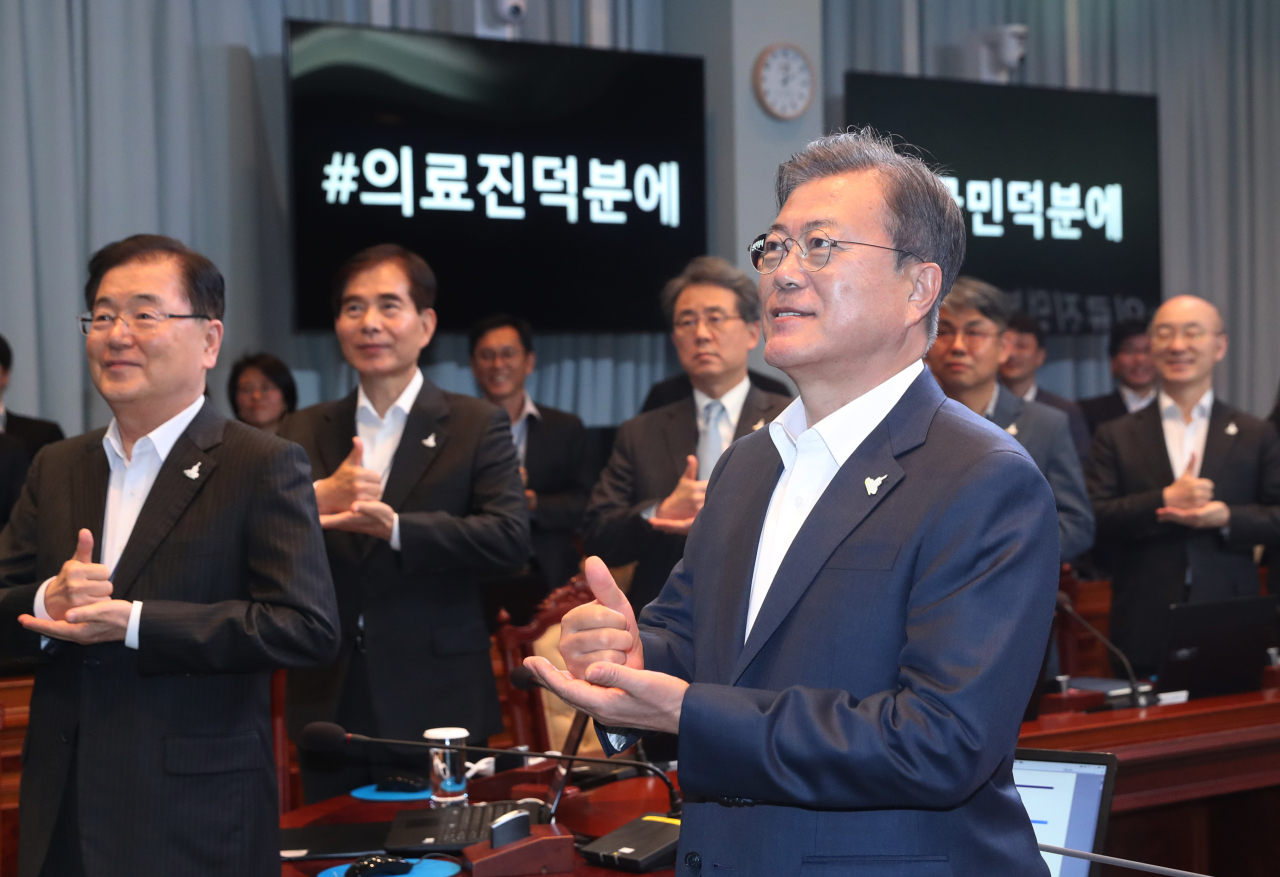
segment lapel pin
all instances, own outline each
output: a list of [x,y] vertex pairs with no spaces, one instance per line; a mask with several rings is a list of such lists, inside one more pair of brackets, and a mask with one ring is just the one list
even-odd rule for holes
[[1007,427],[1006,430],[1007,433],[1012,436],[1017,436],[1018,430],[1016,423],[1014,423]]
[[190,479],[194,480],[198,478],[200,473],[201,462],[197,461],[192,467],[183,470],[183,474]]
[[433,448],[437,446],[436,437],[434,432],[426,438],[421,441],[423,445],[428,448]]
[[1234,421],[1228,424],[1225,430],[1226,434],[1232,436],[1236,435],[1239,431],[1237,426]]
[[883,481],[887,478],[887,474],[875,478],[867,477],[864,482],[868,495],[873,495],[877,494],[879,488]]
[[761,428],[765,425],[765,421],[762,417],[760,420],[755,423],[752,427],[753,432]]

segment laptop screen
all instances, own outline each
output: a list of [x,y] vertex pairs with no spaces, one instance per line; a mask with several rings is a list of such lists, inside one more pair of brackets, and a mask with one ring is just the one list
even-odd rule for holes
[[[1099,852],[1110,808],[1115,766],[1114,756],[1091,753],[1058,752],[1019,749],[1013,768],[1015,784],[1030,818],[1039,843],[1089,852]],[[1088,877],[1091,865],[1088,861],[1042,852],[1052,877]]]

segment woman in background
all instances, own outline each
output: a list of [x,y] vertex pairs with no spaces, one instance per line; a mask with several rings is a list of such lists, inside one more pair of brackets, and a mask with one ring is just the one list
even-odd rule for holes
[[235,363],[231,372],[228,391],[233,411],[238,420],[275,434],[285,416],[297,409],[297,388],[288,366],[272,354],[263,352],[244,356]]

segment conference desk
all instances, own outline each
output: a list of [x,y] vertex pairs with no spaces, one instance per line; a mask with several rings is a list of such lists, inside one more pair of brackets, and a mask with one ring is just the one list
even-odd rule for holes
[[[1280,688],[1195,701],[1183,704],[1092,713],[1057,713],[1023,724],[1019,744],[1031,748],[1114,752],[1120,763],[1106,848],[1108,854],[1219,876],[1276,874],[1280,865]],[[560,821],[575,832],[598,836],[646,812],[666,810],[665,787],[655,779],[629,779],[564,799]],[[345,797],[325,801],[284,815],[283,828],[320,823],[390,820],[403,804],[372,804]],[[285,863],[283,877],[311,877],[335,862]],[[574,874],[589,877],[619,874],[580,862]],[[1108,877],[1133,873],[1107,868]]]

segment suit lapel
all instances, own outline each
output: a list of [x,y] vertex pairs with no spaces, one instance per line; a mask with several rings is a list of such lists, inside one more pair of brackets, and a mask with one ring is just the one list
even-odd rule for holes
[[[997,384],[996,390],[998,394],[995,407],[990,420],[1002,429],[1008,431],[1021,414],[1026,404],[1025,400]],[[1015,430],[1011,435],[1017,435]]]
[[[889,495],[905,475],[895,458],[924,442],[930,422],[946,398],[926,368],[885,418],[844,463],[809,514],[782,561],[727,683],[734,684],[801,598],[837,546]],[[873,495],[866,485],[867,478],[882,479]]]
[[734,435],[735,440],[745,437],[760,428],[764,428],[777,414],[766,395],[753,385],[749,390],[740,413]]
[[102,548],[102,534],[110,475],[110,467],[101,440],[91,442],[85,449],[85,453],[73,482],[73,524],[76,532],[85,527],[91,531],[94,541],[93,560],[100,563]]
[[407,418],[405,428],[393,459],[382,501],[398,512],[414,486],[420,481],[430,466],[438,457],[450,437],[444,425],[449,413],[448,406],[440,389],[430,381],[425,381]]
[[178,440],[163,463],[138,517],[112,577],[116,598],[124,599],[146,563],[211,476],[218,462],[206,452],[221,442],[225,421],[207,401]]
[[351,451],[356,431],[355,420],[358,390],[353,390],[349,395],[333,405],[325,416],[327,427],[316,436],[317,448],[325,468],[323,477],[328,477],[334,473]]
[[1237,437],[1228,432],[1228,428],[1233,422],[1233,413],[1227,406],[1215,399],[1210,414],[1205,443],[1203,458],[1200,469],[1200,476],[1217,482],[1226,462],[1230,457],[1231,448]]
[[735,454],[746,455],[740,460],[735,460],[735,465],[760,476],[749,479],[743,495],[738,497],[729,515],[726,531],[741,535],[744,544],[757,546],[757,551],[738,550],[725,552],[723,566],[716,574],[717,591],[714,597],[714,639],[719,682],[727,682],[742,650],[747,607],[752,586],[757,552],[764,521],[778,479],[782,472],[782,461],[772,441],[760,439],[740,445]]
[[1150,460],[1148,469],[1154,485],[1163,487],[1172,483],[1175,479],[1165,440],[1161,414],[1157,403],[1153,403],[1134,414],[1146,446],[1149,450],[1148,455]]
[[663,424],[663,437],[667,451],[666,457],[674,468],[675,479],[668,479],[673,487],[685,470],[687,456],[696,454],[698,438],[696,408],[694,399],[690,396],[679,403],[667,407],[665,420]]

